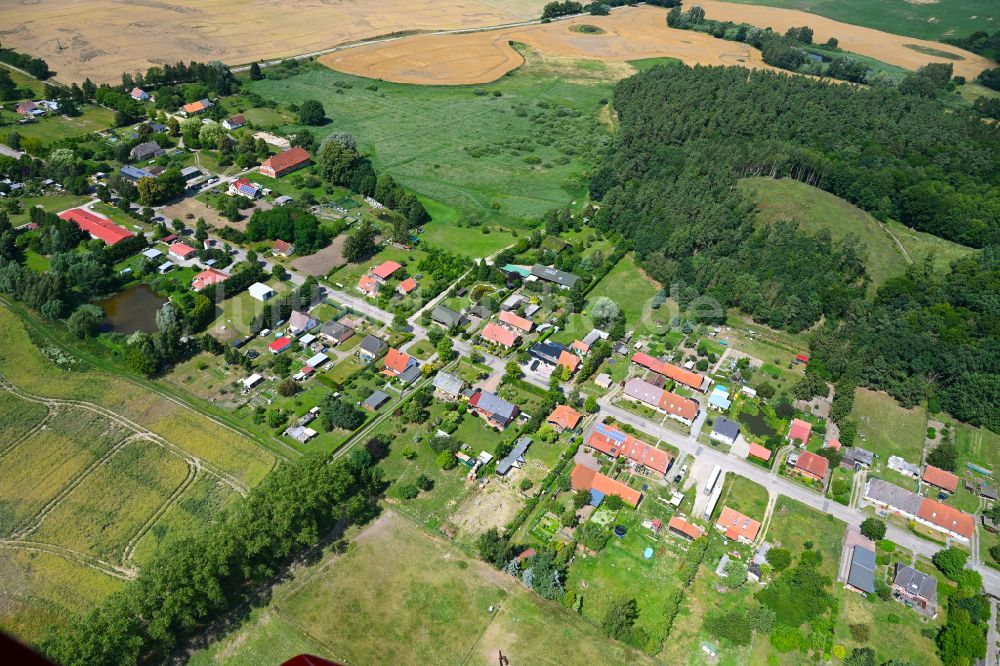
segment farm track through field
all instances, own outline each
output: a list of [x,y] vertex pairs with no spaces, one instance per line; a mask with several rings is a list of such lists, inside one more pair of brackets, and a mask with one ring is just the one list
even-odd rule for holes
[[135,579],[138,574],[136,570],[110,563],[76,551],[52,544],[20,540],[0,540],[0,548],[18,549],[52,554],[97,570],[113,577],[128,581]]
[[47,407],[48,411],[41,421],[13,442],[0,452],[0,461],[16,448],[21,443],[36,433],[48,424],[54,415],[53,410]]
[[122,562],[124,563],[132,561],[135,550],[143,537],[169,509],[198,478],[199,469],[189,461],[187,476],[153,514],[147,522],[143,525],[126,545],[122,555]]
[[28,393],[10,383],[6,378],[0,375],[0,387],[5,389],[23,399],[44,404],[49,407],[61,405],[69,405],[94,412],[142,436],[149,441],[162,447],[184,459],[190,464],[211,474],[243,496],[247,494],[248,488],[244,483],[234,477],[184,450],[135,422],[108,409],[87,401],[49,398]]

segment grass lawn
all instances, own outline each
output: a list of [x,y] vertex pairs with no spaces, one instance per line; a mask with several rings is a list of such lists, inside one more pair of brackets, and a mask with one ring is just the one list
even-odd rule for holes
[[407,350],[410,355],[422,361],[426,361],[435,351],[434,347],[427,339],[421,339],[410,347]]
[[[842,588],[838,585],[840,605],[834,643],[844,645],[849,655],[854,647],[874,646],[879,660],[894,658],[915,664],[940,665],[934,641],[921,634],[923,628],[940,626],[945,613],[941,612],[937,621],[929,620],[893,600],[883,601],[873,594],[867,601],[864,596]],[[866,644],[859,643],[852,638],[850,624],[867,624],[871,631],[871,640]],[[889,614],[895,615],[899,620],[891,624],[888,619]],[[878,575],[883,575],[887,567],[879,567]]]
[[[249,90],[281,103],[298,102],[308,97],[320,100],[334,123],[315,129],[317,136],[335,130],[354,134],[362,150],[371,154],[376,167],[383,169],[427,199],[433,199],[452,211],[434,211],[450,219],[465,219],[473,213],[483,219],[514,224],[585,196],[586,172],[610,137],[598,117],[601,99],[610,98],[612,85],[619,77],[618,66],[590,61],[585,69],[565,58],[562,66],[528,51],[526,64],[495,82],[480,86],[423,86],[374,81],[333,71],[318,65],[303,68],[302,72],[286,79],[248,82]],[[557,116],[559,106],[569,108],[573,114]],[[474,95],[474,88],[482,88],[490,94]]]
[[959,422],[954,424],[956,431],[956,441],[959,451],[960,464],[973,463],[996,472],[1000,467],[1000,435],[984,428],[979,428]]
[[302,651],[352,664],[492,664],[500,649],[516,664],[550,663],[554,654],[571,654],[582,663],[651,663],[651,659],[608,640],[584,619],[554,603],[545,601],[512,579],[463,553],[445,540],[434,537],[390,511],[372,525],[341,555],[332,555],[302,571],[276,589],[269,605],[227,636],[194,656],[192,663],[198,666],[226,663],[278,663]]
[[834,580],[838,569],[845,524],[831,515],[820,512],[786,496],[780,496],[776,503],[774,512],[765,539],[773,544],[790,550],[794,558],[803,550],[805,542],[812,542],[812,548],[822,553],[824,559],[819,570]]
[[924,39],[937,40],[950,35],[967,35],[979,30],[993,32],[995,22],[1000,20],[996,5],[985,5],[977,0],[945,0],[933,3],[913,2],[906,0],[885,0],[875,3],[865,0],[735,0],[735,2],[800,10],[851,24],[874,28],[895,34],[911,36]]
[[47,212],[56,213],[81,205],[89,200],[89,197],[63,193],[30,198],[19,199],[22,205],[22,212],[10,216],[11,225],[17,226],[29,222],[28,212],[31,208],[39,205]]
[[334,285],[341,284],[345,290],[361,295],[354,290],[360,278],[373,267],[390,260],[395,261],[407,267],[411,276],[417,272],[416,265],[427,254],[417,248],[406,250],[390,246],[386,246],[371,259],[359,263],[347,264],[334,272],[327,281]]
[[733,474],[727,474],[724,483],[723,492],[717,505],[717,509],[712,518],[713,524],[724,506],[728,506],[758,521],[763,521],[768,501],[768,494],[766,489],[744,477]]
[[945,269],[953,260],[971,253],[972,249],[956,243],[924,233],[912,230],[904,225],[892,220],[885,222],[887,227],[903,246],[914,263],[919,263],[925,256],[934,254],[934,265],[939,269]]
[[114,112],[106,108],[97,106],[83,106],[81,115],[77,117],[66,117],[51,113],[40,118],[38,122],[25,125],[20,125],[13,129],[6,130],[4,137],[8,136],[12,131],[18,133],[23,139],[32,138],[38,138],[45,144],[102,130],[112,127],[114,119]]
[[892,455],[896,455],[916,464],[920,463],[927,422],[925,409],[921,406],[910,409],[904,409],[888,394],[861,388],[856,390],[852,418],[857,421],[860,433],[865,436],[857,444],[877,454],[885,461]]
[[9,67],[1,63],[0,66],[6,69],[15,85],[19,89],[26,89],[31,91],[31,97],[36,98],[41,96],[44,91],[44,82],[38,80],[15,69]]
[[[484,233],[485,227],[459,227],[453,224],[444,213],[445,209],[427,200],[424,204],[430,203],[428,210],[433,217],[432,221],[424,225],[423,230],[419,237],[421,241],[441,248],[457,254],[474,257],[487,257],[516,242],[516,238],[508,231],[499,231],[495,228],[489,229],[489,233]],[[442,210],[440,215],[436,208]]]

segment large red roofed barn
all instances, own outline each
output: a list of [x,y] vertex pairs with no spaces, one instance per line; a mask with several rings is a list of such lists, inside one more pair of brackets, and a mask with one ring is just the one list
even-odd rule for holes
[[636,352],[632,358],[632,362],[671,379],[695,390],[704,392],[711,382],[706,376],[679,367],[663,361],[643,352]]
[[61,219],[73,222],[81,229],[94,238],[99,239],[109,245],[114,245],[136,234],[114,223],[110,219],[102,217],[82,208],[73,208],[58,214]]
[[278,178],[287,173],[291,172],[308,165],[311,157],[310,153],[301,147],[292,147],[265,160],[261,165],[259,170],[262,175],[274,178]]

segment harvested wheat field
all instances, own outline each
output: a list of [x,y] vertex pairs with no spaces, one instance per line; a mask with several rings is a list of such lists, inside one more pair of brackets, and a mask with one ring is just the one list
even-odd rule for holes
[[[584,16],[551,23],[462,34],[422,35],[344,50],[321,57],[322,63],[338,71],[403,83],[426,84],[473,84],[490,82],[524,63],[522,58],[508,43],[522,42],[546,54],[583,59],[623,61],[670,56],[690,65],[739,65],[767,69],[758,50],[744,44],[717,39],[701,32],[670,29],[666,24],[666,10],[650,6],[617,8],[606,17]],[[788,27],[807,25],[814,29],[816,41],[824,42],[831,36],[839,38],[840,48],[912,70],[930,62],[951,62],[957,73],[972,79],[992,62],[953,46],[901,36],[839,22],[798,11],[712,1],[697,3],[706,10],[707,18],[747,23],[784,32]],[[605,31],[602,35],[577,32],[572,28],[584,24],[594,25]],[[951,53],[956,59],[927,55],[926,48]],[[923,54],[912,47],[924,49]]]
[[[509,42],[523,43],[545,54],[572,58],[626,61],[657,57],[674,57],[688,64],[733,65],[767,68],[757,50],[744,44],[720,40],[703,33],[668,28],[665,21],[666,11],[651,6],[615,9],[610,16],[584,16],[546,24],[454,35],[421,35],[393,41],[353,48],[323,56],[320,62],[336,70],[352,74],[402,83],[429,84],[470,84],[490,82],[521,65],[524,59],[510,46]],[[573,27],[582,24],[594,25],[604,30],[604,34],[590,34],[573,31]]]
[[296,55],[399,31],[452,29],[500,25],[539,17],[544,0],[444,0],[436,3],[429,0],[338,0],[108,0],[96,3],[90,0],[17,0],[0,3],[0,40],[3,44],[46,59],[60,81],[81,81],[88,77],[97,82],[118,82],[122,72],[144,70],[153,65],[193,60],[202,61],[220,60],[232,64]]

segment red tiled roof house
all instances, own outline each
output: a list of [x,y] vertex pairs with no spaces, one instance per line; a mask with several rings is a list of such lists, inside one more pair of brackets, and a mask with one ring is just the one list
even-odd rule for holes
[[311,156],[309,152],[300,147],[292,147],[265,160],[261,165],[259,171],[262,175],[274,178],[279,178],[286,174],[304,167],[310,164]]

